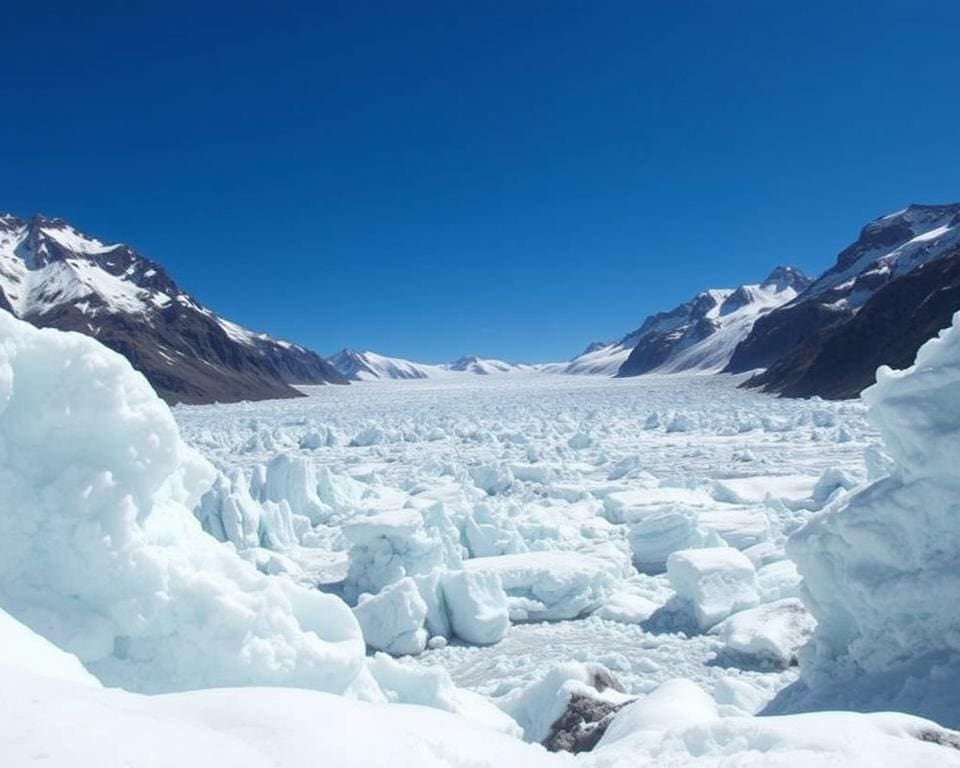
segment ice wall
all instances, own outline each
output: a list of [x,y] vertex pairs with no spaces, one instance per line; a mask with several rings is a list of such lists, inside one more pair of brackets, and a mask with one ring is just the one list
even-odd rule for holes
[[862,394],[894,463],[891,474],[813,519],[789,540],[788,551],[804,579],[804,599],[818,623],[813,639],[802,657],[802,673],[817,702],[867,709],[895,708],[930,716],[950,726],[960,725],[960,558],[960,312],[950,327],[920,349],[914,366],[901,372],[880,368],[876,384]]
[[230,685],[288,685],[376,696],[364,664],[364,645],[358,624],[348,607],[337,598],[301,588],[286,579],[266,577],[204,532],[191,511],[215,475],[210,465],[182,441],[170,411],[126,360],[84,335],[37,329],[0,311],[0,608],[76,656],[105,683],[147,692]]

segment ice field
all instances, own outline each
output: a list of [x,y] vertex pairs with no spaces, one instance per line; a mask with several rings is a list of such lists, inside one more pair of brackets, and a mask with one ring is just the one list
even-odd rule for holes
[[[348,599],[439,568],[497,575],[506,592],[510,628],[470,643],[444,625],[437,631],[450,641],[430,640],[436,627],[407,606],[391,627],[369,626],[394,610],[385,600],[371,606],[364,633],[385,651],[411,653],[404,663],[445,668],[457,684],[498,700],[542,677],[552,666],[572,661],[601,663],[615,674],[629,693],[644,694],[674,676],[695,680],[729,709],[755,712],[796,676],[795,652],[809,635],[810,621],[798,604],[798,575],[783,553],[784,538],[829,501],[866,479],[865,450],[879,442],[861,404],[782,400],[738,389],[732,377],[678,376],[618,380],[518,372],[510,375],[311,388],[310,399],[174,409],[183,435],[237,485],[253,485],[255,497],[289,501],[290,510],[256,510],[246,538],[221,523],[243,505],[234,489],[207,501],[211,518],[205,525],[267,571],[285,570],[297,579],[342,594],[344,577]],[[746,553],[747,595],[738,603],[721,594],[713,613],[698,623],[693,594],[678,596],[666,569],[673,550],[724,544]],[[786,623],[769,638],[749,624],[735,633],[715,628],[729,613],[769,604]],[[349,576],[348,552],[377,537],[385,545],[364,560],[359,588]],[[289,519],[312,514],[315,523],[299,535]],[[300,476],[291,470],[291,456],[305,465]]]
[[252,767],[313,765],[436,768],[581,765],[585,768],[777,766],[959,766],[960,654],[957,607],[960,497],[955,469],[960,449],[960,323],[921,349],[914,369],[878,372],[878,382],[856,404],[778,400],[735,389],[736,380],[711,377],[615,381],[528,374],[320,389],[303,399],[254,405],[168,408],[126,360],[88,337],[34,328],[0,312],[0,522],[0,751],[6,764],[196,766],[219,762]]

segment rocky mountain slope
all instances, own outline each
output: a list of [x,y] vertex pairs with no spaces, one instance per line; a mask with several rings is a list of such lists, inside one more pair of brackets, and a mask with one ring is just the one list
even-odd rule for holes
[[[625,337],[610,352],[626,349],[632,350],[616,372],[621,377],[652,373],[672,373],[684,371],[718,372],[727,365],[735,348],[750,332],[755,322],[765,314],[792,300],[811,283],[799,270],[789,267],[777,267],[762,283],[742,285],[735,290],[713,289],[702,292],[689,301],[671,310],[648,317],[640,328]],[[571,365],[580,363],[578,358]]]
[[291,384],[346,383],[342,376],[320,356],[300,346],[251,331],[216,315],[179,288],[160,265],[145,258],[124,244],[107,244],[79,232],[65,221],[37,215],[27,221],[11,215],[0,215],[0,308],[37,326],[76,331],[92,336],[129,359],[167,402],[202,403],[292,397],[301,395]]
[[960,205],[913,205],[867,224],[856,241],[840,253],[835,264],[792,301],[758,319],[753,328],[735,350],[725,370],[736,373],[765,368],[747,384],[789,396],[854,397],[873,380],[877,365],[907,366],[922,342],[948,323],[953,312],[960,308]]

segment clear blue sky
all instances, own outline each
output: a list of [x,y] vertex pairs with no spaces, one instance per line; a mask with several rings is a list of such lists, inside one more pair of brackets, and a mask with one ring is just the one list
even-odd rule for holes
[[12,0],[2,9],[4,74],[0,82],[0,211],[59,215],[103,239],[125,241],[166,266],[182,286],[227,318],[331,352],[346,345],[435,362],[469,352],[512,359],[545,360],[571,357],[591,340],[621,336],[653,311],[669,307],[699,290],[757,280],[779,262],[819,273],[867,220],[911,202],[960,201],[960,2],[882,2],[414,2],[209,5],[203,12],[169,3],[41,3]]

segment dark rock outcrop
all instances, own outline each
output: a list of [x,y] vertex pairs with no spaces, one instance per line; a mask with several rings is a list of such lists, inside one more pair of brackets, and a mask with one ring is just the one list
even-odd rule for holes
[[748,380],[747,385],[792,397],[805,397],[815,394],[828,399],[853,398],[874,382],[876,369],[883,364],[899,369],[912,365],[920,346],[950,324],[953,314],[960,309],[960,248],[950,255],[925,265],[882,287],[863,306],[857,313],[810,336],[762,373]]
[[603,736],[613,717],[625,704],[616,704],[586,695],[573,694],[563,715],[553,725],[549,735],[542,744],[550,751],[564,751],[574,753],[591,751]]
[[858,239],[839,254],[836,263],[794,300],[758,319],[745,339],[736,348],[725,371],[735,373],[764,369],[744,384],[786,396],[803,397],[815,395],[833,399],[854,398],[873,381],[876,369],[881,363],[900,368],[911,364],[920,345],[948,323],[954,311],[960,310],[960,292],[957,285],[958,257],[960,250],[960,204],[946,205],[913,205],[864,226]]
[[592,669],[588,687],[572,694],[564,712],[552,725],[549,733],[542,743],[548,750],[578,753],[592,750],[600,740],[616,713],[630,701],[615,702],[599,697],[605,691],[610,689],[623,694],[623,688],[619,681],[606,669],[598,665]]

